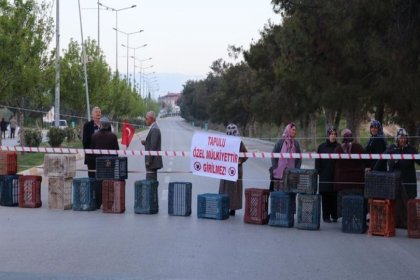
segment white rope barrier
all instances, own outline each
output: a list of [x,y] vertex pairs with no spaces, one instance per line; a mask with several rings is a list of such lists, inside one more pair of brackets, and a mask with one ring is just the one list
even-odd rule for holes
[[[45,153],[68,154],[84,154],[107,155],[132,156],[152,156],[175,157],[189,157],[191,152],[181,151],[155,151],[133,150],[110,150],[88,149],[66,148],[36,147],[10,146],[0,146],[0,151],[28,152]],[[243,152],[237,154],[241,157],[256,158],[274,158],[289,159],[293,158],[298,159],[345,159],[368,160],[374,159],[387,160],[420,160],[420,154],[354,154],[318,153],[313,152],[305,153],[280,153],[258,152],[253,152],[241,153]]]

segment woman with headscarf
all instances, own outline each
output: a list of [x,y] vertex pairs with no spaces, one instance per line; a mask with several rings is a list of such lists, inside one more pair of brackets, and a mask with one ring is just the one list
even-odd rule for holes
[[[376,170],[385,170],[388,166],[388,171],[393,172],[400,172],[401,180],[401,192],[400,197],[396,199],[396,217],[395,226],[399,228],[407,228],[407,203],[409,199],[416,198],[417,194],[417,182],[415,166],[415,161],[420,165],[420,160],[381,160],[377,162],[374,168]],[[385,152],[387,154],[417,154],[418,152],[415,147],[411,146],[408,142],[408,133],[404,128],[400,128],[397,132],[395,139],[395,143],[390,145]]]
[[[294,159],[292,158],[288,159],[272,158],[272,165],[270,171],[271,182],[270,185],[270,191],[281,190],[283,183],[283,177],[284,171],[288,168],[300,168],[302,161],[301,159]],[[295,139],[297,133],[295,123],[289,123],[284,130],[282,137],[275,145],[272,152],[275,153],[301,153],[299,143]]]
[[[338,217],[341,217],[341,208],[343,195],[364,195],[364,185],[365,165],[363,161],[358,159],[342,159],[340,160],[336,160],[334,180],[334,190],[338,192],[337,207]],[[360,154],[364,153],[363,147],[358,143],[354,142],[351,130],[345,129],[341,132],[342,138],[342,145],[337,147],[336,153],[343,154]]]
[[[242,164],[248,159],[245,157],[240,157],[238,164],[238,179],[236,182],[224,180],[220,180],[219,190],[219,194],[227,194],[229,197],[229,208],[230,210],[229,215],[234,216],[236,210],[242,209],[242,200],[243,186],[242,181],[243,173],[243,169]],[[240,136],[238,128],[235,124],[228,124],[226,130],[226,134],[232,136]],[[240,147],[240,152],[247,152],[246,147],[241,140]]]
[[[372,120],[371,124],[370,125],[370,132],[371,136],[364,151],[368,154],[380,154],[384,153],[387,147],[387,145],[386,141],[384,137],[383,130],[382,126],[380,122],[376,120]],[[373,159],[371,160],[367,160],[366,165],[366,169],[368,170],[372,170],[375,166],[375,165],[378,160],[377,159]],[[379,170],[382,171],[386,171],[386,169],[382,169],[384,170]]]
[[[317,169],[319,176],[319,192],[322,196],[322,213],[323,221],[327,223],[337,222],[337,194],[334,190],[334,183],[335,159],[315,159],[315,169]],[[337,130],[333,127],[328,128],[326,135],[327,135],[326,142],[322,143],[318,148],[317,153],[327,153],[325,154],[335,153],[339,145],[337,141]]]

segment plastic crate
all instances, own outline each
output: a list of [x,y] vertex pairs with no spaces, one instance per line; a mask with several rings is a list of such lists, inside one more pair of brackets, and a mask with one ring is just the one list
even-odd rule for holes
[[125,181],[117,180],[104,180],[102,183],[102,209],[104,213],[125,213]]
[[381,200],[369,199],[370,220],[369,225],[369,232],[368,230],[369,235],[376,235],[390,237],[395,236],[395,200]]
[[28,176],[19,176],[18,183],[18,193],[19,207],[24,208],[38,208],[42,206],[41,195],[41,188],[42,176],[34,176],[30,175]]
[[19,202],[18,197],[18,184],[19,176],[17,175],[6,175],[4,176],[0,176],[0,205],[13,207],[14,206],[18,206]]
[[72,209],[76,211],[91,211],[96,210],[100,208],[101,202],[99,202],[99,197],[98,195],[101,190],[102,181],[91,178],[73,178],[73,204]]
[[364,192],[363,189],[344,189],[340,191],[338,191],[337,196],[337,214],[338,218],[342,217],[342,201],[344,196],[353,195],[360,196],[364,196]]
[[106,157],[101,156],[96,158],[96,179],[101,180],[124,180],[128,178],[127,171],[127,157],[105,156]]
[[197,218],[204,218],[222,220],[229,218],[229,196],[226,194],[220,194],[204,193],[206,194],[201,194],[197,196]]
[[158,204],[158,188],[159,182],[155,180],[143,180],[135,182],[135,202],[134,209],[135,213],[140,214],[157,214],[159,209]]
[[272,192],[270,198],[270,216],[268,224],[271,226],[286,227],[293,227],[294,223],[295,196],[296,195],[288,193],[282,192]]
[[285,169],[285,177],[284,181],[285,187],[285,191],[297,193],[301,193],[314,194],[317,192],[318,178],[318,173],[316,169],[301,169],[294,168],[290,169]]
[[315,195],[305,194],[297,194],[297,219],[296,228],[300,229],[313,230],[318,230],[320,227],[320,214],[321,196],[316,194]]
[[289,190],[282,179],[274,179],[272,180],[273,184],[273,191],[278,192],[288,192]]
[[48,177],[48,208],[55,209],[60,209],[65,210],[72,209],[72,178],[56,177]]
[[407,204],[408,215],[407,226],[408,237],[413,238],[420,238],[420,199],[410,199]]
[[16,152],[11,152],[1,151],[0,154],[0,175],[15,175],[17,172],[17,156]]
[[44,175],[51,177],[66,177],[64,178],[74,177],[76,173],[76,155],[60,154],[45,154],[44,159]]
[[270,193],[270,191],[266,189],[249,188],[245,190],[245,208],[244,221],[245,223],[260,224],[268,224],[268,204]]
[[366,198],[381,199],[395,199],[399,197],[401,192],[400,177],[400,172],[390,172],[372,171],[365,174],[365,185],[364,194]]
[[176,216],[190,216],[191,214],[192,189],[192,184],[188,182],[170,182],[168,189],[168,214]]
[[367,228],[366,223],[366,218],[367,206],[366,199],[362,196],[349,195],[343,197],[342,204],[342,231],[346,233],[365,233]]

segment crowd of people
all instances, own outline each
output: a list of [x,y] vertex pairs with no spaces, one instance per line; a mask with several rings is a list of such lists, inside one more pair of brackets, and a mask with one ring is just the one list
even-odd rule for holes
[[[344,195],[364,195],[364,189],[365,173],[371,171],[400,172],[401,180],[401,196],[396,199],[396,227],[406,228],[407,200],[417,196],[417,184],[415,162],[420,164],[420,160],[379,160],[373,159],[369,160],[347,159],[315,159],[315,167],[319,175],[319,183],[318,190],[322,197],[322,218],[325,223],[335,223],[341,216],[341,201]],[[341,131],[342,144],[338,142],[338,133],[336,128],[332,127],[327,129],[325,142],[319,145],[316,153],[360,154],[364,153],[373,154],[417,154],[417,150],[409,144],[407,131],[403,128],[398,129],[394,143],[388,146],[384,136],[381,123],[374,119],[370,125],[370,138],[365,148],[355,141],[351,132],[348,128]],[[92,111],[92,120],[85,123],[83,130],[83,148],[88,149],[100,149],[119,150],[116,134],[112,133],[109,119],[101,116],[101,111],[99,107],[94,107]],[[231,215],[235,215],[236,210],[242,209],[243,184],[242,183],[243,169],[242,165],[248,158],[240,157],[238,164],[238,178],[236,182],[220,180],[219,193],[229,194],[230,202],[229,209]],[[270,191],[281,191],[284,185],[283,178],[287,168],[301,168],[302,159],[284,158],[273,158],[270,170]],[[297,130],[295,123],[289,123],[284,130],[282,137],[278,140],[273,149],[272,153],[301,153],[299,142],[296,140]],[[147,137],[140,141],[147,151],[161,151],[161,133],[156,121],[156,114],[151,111],[146,114],[146,124],[150,127]],[[162,157],[158,156],[145,156],[146,179],[157,180],[157,170],[163,168]],[[95,177],[97,155],[86,154],[85,164],[87,164],[89,177]],[[238,127],[231,123],[226,126],[226,134],[239,137],[240,135]],[[240,146],[240,152],[248,152],[242,140]]]

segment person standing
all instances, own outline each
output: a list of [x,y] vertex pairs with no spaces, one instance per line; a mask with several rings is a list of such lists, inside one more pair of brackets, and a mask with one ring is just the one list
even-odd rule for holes
[[[371,124],[370,125],[370,132],[371,136],[367,145],[365,148],[365,152],[368,154],[380,154],[384,153],[387,148],[387,144],[385,139],[384,137],[383,130],[382,126],[380,122],[376,120],[372,120]],[[375,166],[377,161],[379,160],[375,159],[370,159],[372,160],[367,160],[366,167],[366,171],[372,170]],[[379,171],[386,171],[386,169],[383,169]]]
[[[297,158],[296,159],[290,158],[291,159],[286,158],[282,159],[276,158],[271,158],[272,165],[270,171],[270,179],[272,179],[270,185],[270,191],[281,190],[283,183],[283,179],[284,171],[288,168],[300,168],[302,160]],[[297,132],[296,127],[294,123],[289,123],[284,130],[282,137],[275,145],[273,149],[272,153],[300,153],[300,147],[299,143],[295,139]]]
[[[83,131],[83,135],[82,140],[84,149],[92,149],[91,144],[92,135],[98,131],[99,131],[100,126],[101,110],[99,107],[94,107],[91,114],[92,120],[89,121],[84,124]],[[87,165],[88,169],[88,177],[91,178],[95,178],[95,174],[94,170],[96,170],[96,164],[94,155],[90,154],[85,154],[85,159],[84,163]]]
[[[238,163],[238,177],[237,182],[224,180],[220,180],[219,189],[219,194],[227,194],[229,197],[229,208],[230,210],[229,215],[234,216],[236,210],[242,209],[243,185],[242,181],[243,173],[243,169],[242,164],[248,159],[245,157],[240,157]],[[232,136],[240,136],[239,130],[235,124],[229,124],[226,129],[226,134]],[[240,152],[247,152],[246,147],[241,140],[240,147]]]
[[[334,159],[315,159],[315,169],[317,169],[319,176],[319,192],[322,196],[322,213],[323,221],[327,223],[337,222],[337,194],[334,190],[334,183],[335,161]],[[327,131],[327,137],[326,142],[321,144],[318,148],[317,153],[324,153],[329,154],[335,152],[339,146],[337,139],[337,130],[331,126]]]
[[13,115],[9,121],[10,125],[10,138],[15,138],[15,133],[17,126],[17,122]]
[[[117,150],[119,150],[119,146],[117,137],[111,130],[111,125],[109,119],[106,117],[100,117],[100,127],[99,131],[93,134],[91,138],[91,149]],[[102,188],[100,188],[97,193],[99,205],[103,204],[102,203]],[[115,155],[92,155],[93,159],[95,163],[95,172],[96,170],[96,158],[103,156],[110,157]]]
[[6,137],[7,123],[4,119],[5,118],[2,118],[0,124],[1,136],[2,134],[3,139],[7,138]]
[[[407,228],[407,203],[409,199],[416,198],[417,194],[417,183],[415,163],[420,164],[420,160],[412,160],[409,159],[405,160],[380,160],[375,164],[374,170],[386,170],[387,166],[389,172],[400,172],[401,188],[401,195],[396,200],[396,215],[395,226],[398,228]],[[411,146],[408,142],[408,132],[403,128],[399,128],[395,138],[395,143],[390,145],[384,154],[417,154],[418,152],[415,147]]]
[[[364,195],[365,164],[362,160],[356,159],[340,159],[336,160],[334,176],[334,190],[338,192],[337,201],[338,208],[337,210],[338,218],[342,216],[341,206],[343,196],[348,195]],[[342,141],[342,145],[337,147],[336,153],[343,154],[364,154],[364,149],[360,144],[354,141],[351,130],[349,129],[344,129],[341,134],[343,139]]]
[[[156,116],[153,111],[149,111],[146,115],[146,125],[150,127],[148,134],[145,140],[141,140],[142,145],[144,145],[146,151],[161,151],[161,133],[159,128],[156,122]],[[145,156],[146,180],[157,180],[157,170],[163,168],[162,157],[160,156]]]

